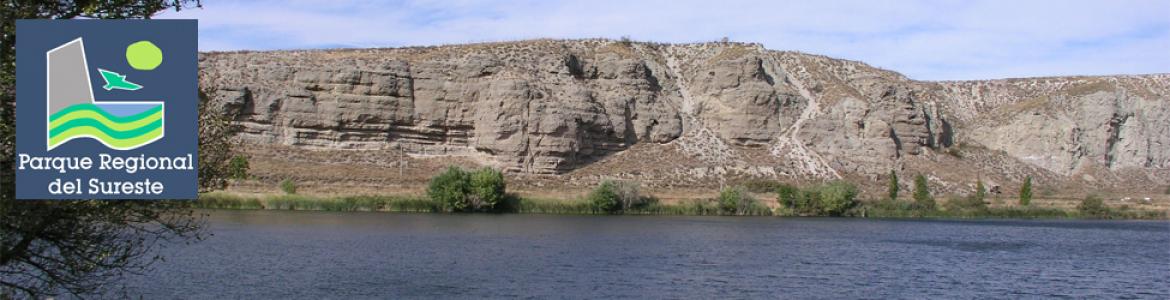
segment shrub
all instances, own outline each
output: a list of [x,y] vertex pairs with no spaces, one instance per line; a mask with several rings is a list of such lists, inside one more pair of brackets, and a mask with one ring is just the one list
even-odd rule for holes
[[443,172],[431,179],[428,186],[427,195],[434,201],[441,203],[448,209],[452,211],[466,211],[473,209],[470,204],[467,196],[470,191],[470,177],[468,173],[459,167],[454,166],[450,166]]
[[279,184],[279,188],[286,194],[293,195],[291,194],[296,194],[297,190],[297,186],[294,180],[290,179],[283,179]]
[[506,195],[506,184],[502,173],[494,168],[486,167],[474,171],[470,175],[470,195],[468,196],[471,209],[477,209],[496,210],[502,208]]
[[737,215],[745,211],[744,206],[750,204],[751,200],[747,193],[746,189],[740,186],[734,186],[721,189],[718,199],[717,198],[721,213],[732,215]]
[[915,189],[913,195],[916,207],[920,209],[934,209],[935,205],[935,202],[929,191],[927,180],[924,175],[917,175],[915,178]]
[[640,184],[635,181],[613,181],[613,190],[617,200],[623,211],[629,210],[633,208],[645,207],[645,202],[640,193]]
[[897,200],[900,189],[899,182],[896,172],[894,170],[890,170],[888,187],[887,190],[887,195],[888,199]]
[[245,179],[248,177],[247,173],[249,169],[249,165],[247,156],[241,155],[237,155],[232,157],[228,164],[228,178],[240,180]]
[[983,210],[987,208],[983,200],[978,195],[972,195],[967,197],[954,197],[949,199],[946,204],[947,211],[977,210]]
[[588,201],[596,211],[613,214],[620,213],[622,210],[622,205],[618,199],[618,195],[616,191],[616,184],[608,179],[600,183],[588,196]]
[[798,200],[800,196],[800,190],[794,186],[785,184],[783,184],[776,188],[775,192],[777,193],[777,200],[780,205],[787,208],[795,208]]
[[1094,195],[1090,195],[1083,199],[1081,203],[1077,207],[1082,216],[1098,218],[1108,218],[1111,212],[1109,208],[1105,206],[1102,199]]
[[832,216],[840,216],[847,210],[856,205],[855,199],[858,194],[858,189],[853,185],[847,182],[838,180],[829,183],[819,188],[819,192],[818,207],[821,214]]
[[1032,181],[1030,176],[1026,177],[1019,194],[1019,204],[1022,206],[1028,206],[1032,198]]

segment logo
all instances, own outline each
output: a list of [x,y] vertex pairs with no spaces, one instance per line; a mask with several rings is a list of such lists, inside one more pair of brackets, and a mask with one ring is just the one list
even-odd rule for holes
[[17,199],[194,199],[197,191],[197,51],[196,20],[17,20]]
[[[140,101],[131,102],[113,101],[95,102],[90,82],[83,38],[78,38],[47,52],[46,98],[48,151],[75,138],[91,138],[114,150],[130,150],[152,143],[162,138],[164,134],[164,102]],[[130,91],[141,90],[143,86],[127,81],[126,76],[101,68],[97,68],[105,84],[101,87],[106,90],[120,89]],[[135,45],[146,44],[159,59],[148,68],[134,68],[142,70],[153,70],[161,61],[161,51],[149,41],[140,41],[127,49],[127,58],[131,63],[145,59],[140,55],[132,57],[131,52]]]

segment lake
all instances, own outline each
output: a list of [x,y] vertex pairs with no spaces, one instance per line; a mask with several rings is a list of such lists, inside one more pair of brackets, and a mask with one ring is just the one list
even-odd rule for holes
[[512,215],[472,215],[266,211],[207,211],[211,238],[188,246],[174,245],[158,250],[165,258],[143,275],[133,275],[118,283],[117,294],[149,298],[506,298],[968,298],[1097,297],[1170,299],[1170,221],[986,220],[888,220],[825,218]]

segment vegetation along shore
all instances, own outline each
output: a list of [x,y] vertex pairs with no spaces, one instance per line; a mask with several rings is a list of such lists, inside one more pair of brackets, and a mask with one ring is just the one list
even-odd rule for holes
[[[1083,197],[1073,210],[1031,204],[1031,185],[1025,182],[1015,205],[991,206],[981,182],[970,195],[936,199],[930,192],[929,182],[922,176],[916,176],[910,198],[900,197],[896,173],[891,176],[888,192],[880,197],[862,198],[856,185],[845,181],[834,181],[808,186],[799,186],[767,181],[722,188],[716,197],[667,203],[654,196],[642,192],[637,181],[603,181],[585,195],[569,199],[521,196],[508,192],[503,173],[491,168],[469,170],[452,166],[431,179],[425,195],[368,195],[322,196],[298,194],[296,183],[290,179],[280,182],[281,193],[263,194],[245,194],[226,192],[213,192],[200,195],[195,207],[210,209],[242,209],[443,213],[621,214],[626,215],[710,215],[733,216],[813,216],[891,218],[1077,218],[1100,219],[1170,219],[1167,211],[1106,205],[1100,196]],[[765,203],[760,197],[771,197],[776,203]]]

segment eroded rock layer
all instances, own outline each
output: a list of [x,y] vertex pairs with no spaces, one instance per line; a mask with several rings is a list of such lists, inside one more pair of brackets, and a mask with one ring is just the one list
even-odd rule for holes
[[642,171],[607,169],[615,175],[644,178],[753,176],[828,179],[847,177],[878,178],[893,169],[927,173],[958,188],[974,177],[1007,182],[1030,175],[1042,181],[1083,181],[1109,185],[1125,182],[1170,182],[1170,75],[1047,78],[951,82],[922,82],[857,62],[792,52],[771,51],[754,44],[718,43],[674,45],[595,40],[564,41],[538,40],[455,46],[392,49],[203,53],[200,58],[201,85],[220,104],[236,115],[246,143],[283,145],[306,149],[398,150],[417,157],[444,156],[470,157],[516,174],[606,173],[589,167],[640,144],[671,148]]

